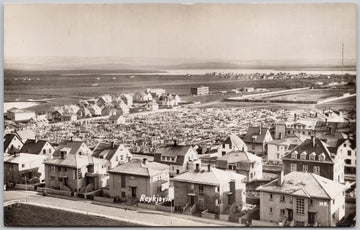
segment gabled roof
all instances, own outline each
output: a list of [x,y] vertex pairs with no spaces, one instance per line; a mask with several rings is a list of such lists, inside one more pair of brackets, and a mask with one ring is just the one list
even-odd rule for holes
[[31,139],[35,138],[35,133],[33,131],[28,129],[23,129],[25,130],[20,130],[16,131],[16,134],[19,136],[21,140]]
[[181,145],[177,144],[179,145],[170,145],[162,147],[159,147],[156,153],[159,154],[161,154],[161,156],[172,156],[170,157],[179,156],[185,156],[192,148],[192,146]]
[[246,148],[246,144],[245,143],[241,138],[234,134],[230,134],[223,143],[226,144],[228,144],[234,146],[238,149],[240,150],[241,149],[244,147]]
[[317,157],[316,156],[316,160],[318,156],[323,153],[325,154],[325,162],[329,162],[333,163],[334,161],[331,156],[331,154],[328,148],[328,145],[319,139],[315,137],[315,146],[313,146],[313,142],[312,139],[308,139],[303,142],[300,144],[290,152],[285,155],[284,154],[283,160],[292,159],[292,156],[291,156],[293,152],[297,151],[298,154],[297,159],[300,159],[300,154],[304,152],[308,153],[307,154],[306,158],[308,161],[309,157],[307,156],[314,152]]
[[4,151],[8,148],[12,140],[16,137],[21,141],[21,137],[20,139],[19,136],[15,134],[6,134],[4,137]]
[[27,139],[20,151],[20,153],[40,154],[42,152],[40,152],[43,148],[47,142],[46,140],[40,140],[36,141],[36,139]]
[[32,161],[40,160],[44,160],[48,157],[47,156],[41,155],[37,155],[25,153],[19,153],[21,154],[13,155],[4,156],[4,162],[16,164]]
[[111,160],[116,152],[117,152],[119,148],[123,147],[124,149],[126,148],[122,145],[114,145],[111,143],[110,143],[101,142],[97,144],[93,152],[92,156],[97,158],[101,158],[109,160]]
[[95,163],[100,163],[104,161],[104,160],[95,158],[87,155],[69,154],[63,159],[61,158],[55,158],[45,161],[44,164],[59,166],[65,166],[73,168],[82,168]]
[[227,163],[234,163],[241,162],[248,163],[252,163],[260,160],[260,162],[262,158],[250,153],[243,151],[236,151],[228,153],[227,154],[218,158],[218,160],[227,161]]
[[147,162],[145,163],[140,160],[136,159],[134,159],[134,160],[118,166],[108,171],[110,173],[127,174],[139,176],[143,176],[150,177],[161,173],[165,170],[169,170],[169,166],[167,165],[155,162]]
[[[257,127],[249,127],[246,134],[244,138],[245,144],[246,142],[253,143],[264,143],[266,134],[268,131],[268,129],[267,128]],[[260,134],[260,130],[261,128],[261,132]]]
[[283,184],[281,186],[277,184],[277,179],[257,188],[258,191],[261,191],[273,193],[278,193],[291,195],[310,198],[318,198],[333,199],[337,195],[345,190],[345,186],[341,184],[331,180],[312,173],[298,172],[291,172],[285,175]]
[[238,180],[243,181],[246,177],[246,176],[229,171],[227,171],[215,168],[210,168],[210,173],[206,170],[198,172],[186,172],[177,176],[172,179],[174,181],[185,182],[201,184],[209,185],[218,186],[222,184],[227,183],[233,180]]
[[70,154],[74,154],[78,153],[78,152],[80,148],[83,143],[82,141],[67,141],[60,143],[57,147],[53,154],[55,156],[60,155],[60,150],[64,148],[69,148],[71,149],[69,153]]

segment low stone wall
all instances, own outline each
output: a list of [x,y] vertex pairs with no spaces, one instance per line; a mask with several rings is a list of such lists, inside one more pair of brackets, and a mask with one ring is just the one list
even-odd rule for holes
[[257,220],[254,219],[253,221],[252,219],[251,226],[257,227],[255,226],[262,227],[278,227],[280,226],[276,223],[273,223],[269,221],[265,221]]
[[207,218],[210,219],[216,219],[216,214],[213,213],[209,213],[208,210],[204,210],[206,211],[201,212],[201,217]]
[[220,214],[219,217],[219,219],[225,221],[229,221],[229,215],[225,214]]
[[144,203],[137,203],[137,206],[141,208],[153,210],[155,210],[167,212],[173,212],[175,211],[175,207],[159,205],[148,204]]
[[67,196],[71,196],[72,194],[72,192],[70,191],[57,190],[48,188],[40,187],[38,187],[37,190],[39,192],[41,192],[45,191],[50,194],[54,194]]
[[147,209],[156,210],[156,205],[147,204],[143,203],[137,203],[137,205],[138,207]]
[[103,197],[98,196],[94,196],[93,199],[96,201],[104,202],[109,203],[114,203],[114,199],[113,198]]
[[14,189],[27,190],[35,190],[35,186],[31,184],[16,184],[14,188]]

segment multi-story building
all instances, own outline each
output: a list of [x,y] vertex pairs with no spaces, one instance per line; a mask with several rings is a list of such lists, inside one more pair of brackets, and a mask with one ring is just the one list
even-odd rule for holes
[[124,201],[128,200],[132,200],[136,201],[140,200],[141,196],[144,195],[147,197],[152,197],[158,195],[164,197],[168,195],[167,193],[169,188],[169,166],[155,162],[150,162],[145,159],[143,160],[134,159],[124,164],[118,166],[108,171],[109,175],[109,193],[111,197],[115,197],[120,199]]
[[336,223],[344,217],[345,213],[345,186],[336,182],[312,173],[296,172],[291,172],[284,176],[282,172],[278,178],[267,184],[258,187],[257,189],[260,193],[260,220],[276,223],[282,226],[318,226],[325,227],[336,226]]
[[227,170],[231,170],[235,171],[235,172],[243,175],[246,176],[246,181],[249,182],[260,179],[262,179],[263,175],[262,174],[262,158],[250,153],[243,151],[238,151],[234,152],[231,152],[225,155],[218,158],[216,162],[216,167],[220,169]]
[[8,110],[7,111],[7,117],[12,120],[17,121],[26,121],[36,116],[35,112],[33,111],[24,110],[22,109],[13,108]]
[[237,151],[247,151],[247,147],[244,141],[239,137],[235,134],[230,134],[221,145],[219,149],[218,150],[221,154],[222,156],[230,152]]
[[192,95],[201,96],[209,95],[209,87],[205,86],[201,86],[199,87],[195,87],[191,88],[191,93]]
[[170,166],[170,176],[177,175],[189,170],[193,170],[196,164],[200,162],[197,151],[191,146],[179,145],[175,142],[174,144],[163,147],[158,148],[154,155],[154,161],[159,163],[166,164]]
[[298,137],[294,135],[292,136],[288,136],[281,139],[276,139],[267,143],[267,149],[266,160],[271,163],[276,164],[281,164],[282,162],[282,158],[285,154],[293,149],[303,141],[304,139]]
[[283,157],[283,163],[286,174],[295,171],[310,172],[340,183],[344,183],[344,160],[342,155],[340,154],[331,153],[328,148],[327,144],[321,140],[312,136],[311,139],[307,139]]
[[119,165],[119,164],[123,164],[131,160],[132,159],[132,155],[128,149],[122,144],[115,144],[114,142],[110,143],[100,142],[94,148],[92,156],[97,158],[104,159],[108,160],[109,164],[108,168],[110,169],[115,167]]
[[200,170],[199,166],[193,171],[184,173],[173,178],[171,180],[174,186],[174,207],[179,210],[189,209],[194,207],[199,211],[207,210],[211,213],[215,213],[219,214],[228,213],[234,210],[234,207],[240,209],[246,204],[246,193],[245,176],[236,173],[215,168],[208,166],[208,170]]
[[244,138],[244,141],[248,148],[248,151],[255,154],[259,156],[262,156],[266,154],[266,148],[267,142],[273,141],[273,139],[268,128],[264,128],[260,127],[249,127],[246,134]]
[[28,183],[28,181],[39,182],[43,182],[45,178],[44,167],[43,162],[49,157],[45,155],[37,155],[25,153],[18,154],[10,155],[4,157],[4,182],[5,184],[9,183],[16,184]]
[[6,134],[4,137],[4,154],[13,154],[17,152],[19,152],[23,145],[23,142],[22,142],[20,137],[16,134]]

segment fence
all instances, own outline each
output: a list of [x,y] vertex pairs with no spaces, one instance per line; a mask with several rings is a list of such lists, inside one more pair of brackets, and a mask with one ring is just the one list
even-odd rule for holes
[[72,196],[72,192],[70,191],[57,190],[48,188],[38,187],[37,190],[39,192],[43,192],[45,191],[50,194],[54,194],[68,196]]
[[14,188],[14,189],[25,190],[35,190],[35,186],[31,184],[16,184]]

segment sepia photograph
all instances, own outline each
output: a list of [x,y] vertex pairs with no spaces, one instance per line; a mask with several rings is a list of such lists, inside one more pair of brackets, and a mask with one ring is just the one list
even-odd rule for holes
[[4,3],[3,8],[4,75],[3,84],[3,225],[7,227],[279,227],[354,227],[356,223],[356,99],[357,4],[349,2],[263,3],[28,3]]

